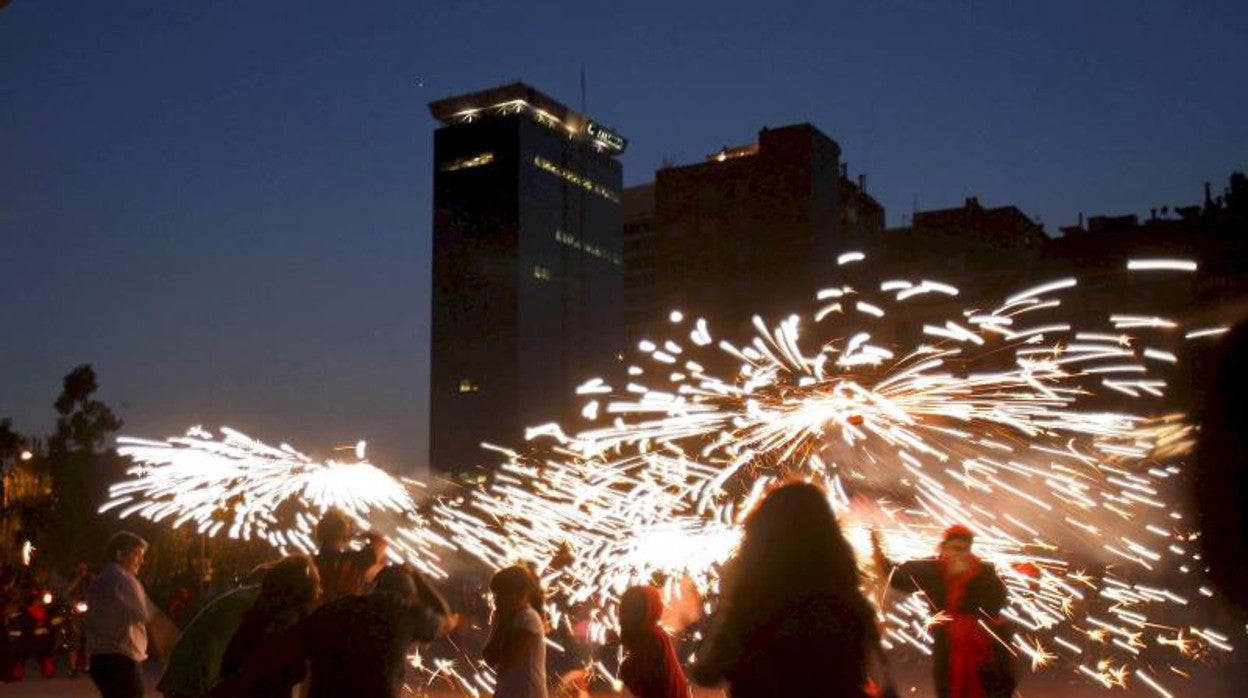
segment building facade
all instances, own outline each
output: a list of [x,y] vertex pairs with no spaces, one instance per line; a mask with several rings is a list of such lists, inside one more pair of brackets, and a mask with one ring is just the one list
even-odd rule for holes
[[616,157],[627,144],[617,134],[521,82],[504,86],[433,102],[429,109],[442,126],[434,133],[434,167],[430,439],[430,466],[439,472],[462,473],[498,460],[480,447],[482,441],[519,448],[526,427],[575,415],[575,386],[610,368],[623,343],[622,241],[621,214],[622,168]]
[[914,212],[911,225],[889,229],[876,256],[880,272],[905,278],[921,278],[927,275],[935,275],[961,289],[963,302],[995,298],[1004,293],[1016,291],[1042,271],[1042,263],[1049,240],[1042,226],[1013,205],[985,208],[976,197],[968,197],[960,207]]
[[745,330],[754,314],[770,319],[809,307],[821,282],[835,275],[836,255],[883,230],[883,209],[859,186],[845,179],[838,144],[808,123],[760,131],[756,143],[721,150],[700,163],[659,169],[652,185],[631,188],[627,194],[625,235],[630,337],[635,339],[662,325],[670,309],[709,319],[714,327],[733,332]]

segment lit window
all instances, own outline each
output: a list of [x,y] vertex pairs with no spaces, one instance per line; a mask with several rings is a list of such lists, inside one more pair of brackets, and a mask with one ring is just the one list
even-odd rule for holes
[[442,165],[440,169],[444,172],[449,172],[482,166],[489,164],[494,161],[494,154],[490,151],[473,156],[465,157],[456,159]]
[[556,241],[595,257],[606,260],[618,266],[622,264],[620,256],[600,247],[584,241],[558,228],[555,233],[555,237]]
[[460,380],[458,386],[458,390],[461,394],[468,393],[473,393],[479,391],[479,386],[474,381],[465,378]]
[[590,179],[558,165],[540,156],[535,156],[532,161],[535,166],[563,179],[567,182],[584,189],[615,203],[620,203],[620,198],[616,192]]
[[551,277],[551,273],[548,267],[540,265],[534,265],[532,271],[533,278],[544,281],[549,281]]

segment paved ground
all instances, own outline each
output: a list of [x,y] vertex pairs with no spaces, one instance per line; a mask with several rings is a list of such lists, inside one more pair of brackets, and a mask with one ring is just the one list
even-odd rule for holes
[[[1098,688],[1079,678],[1048,672],[1041,675],[1025,675],[1020,692],[1021,698],[1115,698],[1124,696],[1154,698],[1159,695],[1136,683],[1131,691],[1108,691]],[[1200,698],[1237,698],[1248,695],[1248,681],[1244,680],[1245,673],[1228,666],[1214,668],[1196,669],[1190,683],[1170,682],[1170,688],[1175,698],[1182,696],[1196,696]],[[98,695],[87,677],[44,679],[38,675],[37,668],[32,663],[28,668],[28,679],[18,683],[0,685],[0,695],[4,698],[84,698]],[[921,698],[931,695],[922,676],[907,676],[901,687],[903,696]],[[694,698],[719,698],[723,695],[718,691],[699,691]],[[428,693],[429,698],[451,698],[454,694],[439,692]],[[598,697],[619,696],[608,692],[594,695]],[[156,684],[154,673],[149,679],[149,686]],[[149,696],[159,696],[154,690],[149,690]]]

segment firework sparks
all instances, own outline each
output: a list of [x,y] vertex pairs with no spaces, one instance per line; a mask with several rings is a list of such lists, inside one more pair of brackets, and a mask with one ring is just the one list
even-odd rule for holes
[[[1166,587],[1173,572],[1200,566],[1182,510],[1169,501],[1193,438],[1181,414],[1149,419],[1146,400],[1163,395],[1167,381],[1155,373],[1177,363],[1172,341],[1211,338],[1224,328],[1182,328],[1179,321],[1148,314],[1114,313],[1102,327],[1076,328],[1061,316],[1061,294],[1075,293],[1079,281],[1068,278],[1034,286],[993,305],[934,319],[919,304],[933,297],[946,306],[960,291],[939,281],[894,279],[866,291],[838,285],[819,292],[807,322],[794,315],[772,326],[755,318],[755,335],[742,345],[714,338],[709,321],[673,311],[669,324],[684,340],[643,341],[622,382],[594,379],[583,384],[585,427],[569,435],[557,424],[533,429],[525,450],[498,449],[504,461],[488,484],[465,497],[434,503],[427,518],[410,518],[396,528],[403,558],[421,565],[443,549],[458,548],[496,569],[520,561],[534,562],[553,597],[552,622],[571,628],[571,609],[584,607],[591,640],[602,641],[613,624],[615,599],[627,586],[661,579],[670,597],[689,587],[704,595],[716,594],[719,569],[740,541],[740,521],[776,480],[795,475],[822,483],[847,537],[865,561],[872,530],[894,559],[928,556],[948,524],[963,523],[977,530],[977,552],[997,566],[1010,594],[1004,615],[1021,633],[999,641],[1034,667],[1067,666],[1106,688],[1126,687],[1133,676],[1160,695],[1169,695],[1152,674],[1133,668],[1155,649],[1187,657],[1232,649],[1223,634],[1164,621],[1197,598]],[[277,450],[228,431],[223,442],[195,433],[165,442],[125,441],[121,450],[140,464],[105,507],[208,532],[263,537],[279,547],[306,548],[312,513],[334,504],[364,522],[379,514],[417,516],[406,487],[366,463],[317,463],[286,447]],[[880,606],[886,644],[928,654],[939,612],[917,594]],[[473,692],[490,690],[493,678],[475,662],[438,659],[420,666]],[[1191,272],[1197,265],[1181,260],[1143,260],[1128,271]],[[1140,410],[1107,410],[1103,394],[1142,401]],[[295,501],[294,524],[277,519]],[[897,326],[914,327],[914,337],[899,337]]]
[[447,575],[438,565],[439,552],[447,550],[448,543],[423,522],[411,491],[424,486],[419,482],[395,478],[363,459],[363,442],[353,447],[357,461],[315,460],[286,445],[276,448],[224,427],[221,440],[197,426],[184,435],[159,442],[121,436],[118,451],[136,464],[126,472],[131,478],[110,487],[110,500],[100,507],[100,513],[114,511],[121,518],[134,515],[178,527],[191,524],[199,533],[211,536],[222,534],[234,539],[266,541],[282,552],[316,552],[313,530],[318,519],[330,508],[339,508],[361,528],[384,527],[398,532],[392,536],[390,554],[394,559],[409,562],[427,574],[440,578]]
[[[1183,515],[1166,497],[1183,471],[1178,460],[1191,446],[1191,430],[1179,414],[1150,419],[1141,411],[1106,411],[1097,396],[1110,392],[1142,400],[1162,395],[1167,382],[1153,373],[1178,361],[1167,346],[1178,321],[1150,315],[1113,314],[1104,328],[1076,328],[1061,319],[1059,293],[1073,293],[1079,281],[1067,277],[1011,295],[1001,305],[934,322],[906,307],[931,294],[954,298],[957,288],[931,280],[883,282],[876,294],[841,286],[820,290],[810,325],[790,316],[773,327],[755,318],[755,336],[742,346],[713,338],[708,321],[673,312],[670,325],[690,340],[642,341],[622,389],[596,378],[577,391],[588,398],[585,428],[571,437],[559,428],[540,429],[527,452],[508,451],[495,480],[465,504],[438,511],[454,543],[495,568],[519,560],[535,561],[564,609],[586,601],[603,606],[594,618],[609,625],[613,597],[629,585],[657,579],[692,580],[702,592],[715,593],[718,570],[739,541],[739,521],[772,481],[794,474],[821,482],[862,560],[872,528],[880,530],[888,554],[901,559],[931,555],[941,530],[957,521],[978,530],[977,549],[1001,572],[1010,596],[1005,616],[1029,636],[1000,641],[1039,669],[1065,662],[1104,687],[1126,687],[1133,663],[1152,647],[1175,649],[1181,655],[1231,647],[1217,634],[1161,635],[1167,625],[1154,620],[1190,603],[1184,594],[1139,580],[1192,563]],[[888,641],[926,651],[940,613],[915,596],[894,604],[883,613]],[[917,345],[903,353],[884,328],[848,324],[880,322],[896,315],[922,329]],[[1193,271],[1196,264],[1180,260],[1143,260],[1129,271]],[[1155,691],[1165,692],[1150,675],[1133,673]]]

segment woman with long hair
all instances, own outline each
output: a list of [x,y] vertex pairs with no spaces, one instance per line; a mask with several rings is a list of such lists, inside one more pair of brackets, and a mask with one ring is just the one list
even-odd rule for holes
[[879,640],[872,609],[860,590],[854,553],[844,538],[823,491],[810,483],[791,483],[773,490],[747,519],[743,541],[721,577],[721,598],[691,674],[699,684],[714,685],[727,680],[732,698],[813,695],[866,696],[867,666]]
[[483,650],[483,658],[497,673],[498,679],[493,698],[547,698],[545,662],[545,627],[538,610],[543,594],[538,580],[533,572],[525,566],[517,565],[500,570],[492,578],[488,586],[494,601],[494,617],[489,639]]
[[[306,555],[291,555],[275,563],[264,576],[256,601],[243,617],[242,623],[230,640],[221,663],[221,678],[227,678],[239,673],[248,659],[266,639],[288,630],[310,613],[320,599],[321,589],[317,567],[312,558]],[[248,698],[260,698],[270,696],[289,696],[292,688],[305,678],[304,664],[300,662],[284,669],[276,675],[253,686],[247,694]]]

